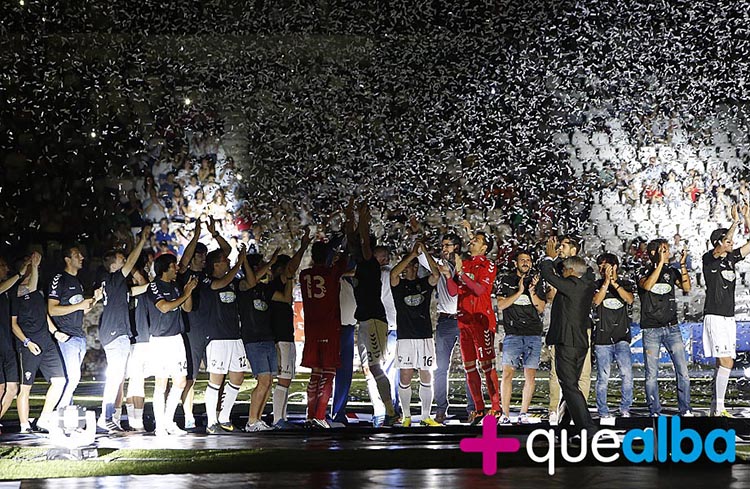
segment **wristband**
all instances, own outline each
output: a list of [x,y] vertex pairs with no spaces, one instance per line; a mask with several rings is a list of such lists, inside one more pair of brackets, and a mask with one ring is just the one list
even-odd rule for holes
[[31,339],[27,337],[23,342],[23,346],[26,347],[28,347],[28,345],[31,341]]

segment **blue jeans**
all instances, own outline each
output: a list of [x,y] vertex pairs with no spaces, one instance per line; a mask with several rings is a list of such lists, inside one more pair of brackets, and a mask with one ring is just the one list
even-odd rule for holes
[[677,379],[678,407],[681,415],[690,410],[690,382],[686,354],[679,326],[673,326],[642,329],[642,336],[646,376],[646,400],[651,415],[661,414],[661,405],[659,400],[658,377],[658,369],[661,344],[666,348],[674,365]]
[[629,411],[631,407],[633,399],[633,386],[632,363],[630,345],[628,341],[620,341],[616,343],[608,345],[594,345],[594,349],[597,362],[596,399],[598,412],[600,416],[608,416],[609,412],[607,404],[607,387],[610,375],[612,360],[616,361],[619,369],[621,380],[621,396],[620,411],[621,413]]
[[332,407],[332,417],[334,421],[341,422],[346,422],[346,410],[353,374],[354,344],[354,335],[355,325],[342,325],[340,338],[341,354],[341,366],[336,371],[336,375],[334,379],[334,389]]
[[64,406],[72,405],[73,395],[81,379],[81,368],[87,349],[86,338],[71,336],[68,341],[58,343],[63,361],[67,378],[67,383],[63,394],[57,406]]
[[[459,336],[457,320],[447,317],[439,317],[436,326],[435,340],[437,368],[434,375],[433,383],[434,395],[438,413],[447,413],[449,405],[448,396],[450,361]],[[474,411],[474,403],[467,390],[467,412]]]

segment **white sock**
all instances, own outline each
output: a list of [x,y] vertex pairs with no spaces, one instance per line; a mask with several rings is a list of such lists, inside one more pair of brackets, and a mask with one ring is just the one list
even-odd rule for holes
[[377,383],[372,375],[367,376],[367,384],[368,392],[371,402],[373,406],[373,416],[382,416],[386,413],[385,406],[381,400],[377,387]]
[[274,425],[285,418],[285,414],[289,387],[287,387],[277,384],[274,389],[273,394],[273,407]]
[[724,401],[729,379],[732,370],[721,366],[718,369],[716,377],[715,386],[716,411],[719,413],[725,409]]
[[113,418],[118,424],[120,423],[122,414],[122,409],[121,407],[117,407],[114,411]]
[[393,401],[391,393],[391,387],[390,382],[387,376],[383,373],[376,377],[375,378],[378,392],[382,401],[385,406],[386,414],[390,416],[395,416],[395,410],[393,406]]
[[28,422],[24,423],[21,423],[20,426],[21,431],[24,431],[30,429],[30,423]]
[[411,412],[410,408],[412,392],[411,388],[411,384],[407,385],[402,385],[399,381],[398,389],[399,399],[403,413],[404,418],[411,418]]
[[207,419],[207,426],[210,427],[217,423],[217,412],[220,386],[218,386],[209,382],[206,389],[205,396],[205,403]]
[[221,411],[219,415],[219,423],[225,424],[230,422],[230,417],[233,406],[237,398],[240,388],[240,386],[233,385],[230,381],[226,383],[224,391],[224,396]]
[[421,403],[421,415],[422,421],[430,417],[431,407],[433,400],[434,395],[433,391],[432,384],[427,384],[420,382],[419,396]]
[[135,408],[134,411],[134,419],[140,423],[141,425],[143,422],[143,415],[144,409],[142,408]]
[[180,404],[183,389],[179,389],[174,386],[170,388],[169,394],[166,401],[165,414],[165,421],[168,426],[174,424],[174,415],[178,405]]
[[129,423],[131,423],[136,419],[135,410],[135,405],[132,403],[126,403],[126,410],[128,418]]

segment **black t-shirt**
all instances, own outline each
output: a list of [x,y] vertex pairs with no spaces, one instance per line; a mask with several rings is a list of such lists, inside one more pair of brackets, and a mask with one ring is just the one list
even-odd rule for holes
[[271,324],[271,312],[270,308],[274,291],[269,284],[261,283],[257,283],[254,287],[246,291],[240,291],[238,295],[238,302],[241,325],[241,330],[242,338],[244,343],[249,343],[265,341],[274,341],[274,336]]
[[[533,336],[541,336],[543,328],[542,320],[533,303],[529,289],[532,278],[527,276],[524,282],[525,288],[524,293],[516,299],[512,305],[502,311],[504,328],[506,335]],[[498,294],[503,297],[509,297],[517,293],[520,277],[515,273],[501,277],[498,288]],[[542,283],[540,279],[535,288],[536,297],[545,298],[545,291]]]
[[[206,289],[207,279],[207,274],[203,271],[194,271],[189,269],[185,272],[177,275],[177,282],[181,290],[184,289],[185,284],[193,277],[197,278],[198,284],[191,294],[192,298],[192,308],[190,312],[183,312],[183,320],[186,332],[191,336],[208,336],[207,329],[207,323],[209,319],[209,311],[208,303],[202,307],[203,297],[206,293]],[[207,294],[210,295],[210,289]]]
[[126,278],[121,271],[111,273],[107,273],[102,282],[103,300],[102,298],[103,308],[100,320],[99,333],[100,342],[104,345],[108,344],[119,336],[129,336],[130,332],[129,305],[128,301],[129,297],[129,290]]
[[[292,304],[285,302],[270,300],[270,311],[271,325],[275,342],[294,342],[294,313]],[[285,285],[278,277],[269,284],[273,292],[279,292],[284,293]]]
[[47,307],[43,292],[39,290],[17,297],[14,294],[11,298],[11,315],[17,317],[18,325],[26,336],[39,345],[43,345],[53,343],[52,338],[49,332],[47,321]]
[[233,340],[241,338],[239,323],[237,297],[237,293],[239,289],[239,280],[235,279],[223,289],[212,290],[210,283],[206,285],[207,290],[211,292],[206,297],[210,297],[209,320],[208,322],[209,328],[208,334],[211,340]]
[[359,321],[364,321],[375,319],[387,322],[386,313],[381,298],[382,289],[381,274],[381,267],[377,259],[373,258],[358,263],[354,279],[354,291],[356,302],[355,318]]
[[17,286],[14,286],[4,293],[0,294],[0,352],[7,352],[13,350],[13,336],[11,326],[10,295],[16,296],[17,290]]
[[147,292],[133,297],[131,302],[132,306],[130,310],[131,320],[131,343],[145,343],[149,342],[150,335],[149,318],[149,301]]
[[184,327],[182,319],[181,310],[179,307],[166,313],[162,313],[155,305],[160,300],[166,300],[170,302],[177,300],[181,295],[179,288],[174,284],[157,279],[150,283],[147,292],[150,306],[149,310],[150,328],[151,335],[158,337],[172,336],[180,334],[184,331]]
[[735,249],[724,257],[714,258],[712,250],[703,255],[703,272],[706,282],[706,296],[704,310],[704,314],[708,314],[734,318],[735,312],[735,287],[736,281],[735,264],[743,259],[740,249]]
[[[83,294],[84,290],[82,285],[78,278],[64,271],[54,276],[49,286],[48,299],[57,299],[62,306],[79,304],[85,300]],[[85,337],[83,330],[83,322],[84,312],[80,310],[69,314],[61,316],[52,316],[52,320],[60,330],[70,336]]]
[[[594,334],[593,339],[595,344],[604,345],[611,345],[621,341],[631,341],[631,332],[630,328],[631,320],[631,307],[620,296],[614,287],[610,286],[607,291],[604,299],[600,305],[596,308],[597,316],[595,323]],[[634,288],[632,281],[626,280],[619,281],[619,286],[629,292],[633,292]],[[603,280],[597,280],[597,291],[602,287]]]
[[[681,279],[681,275],[679,271],[673,268],[664,266],[658,279],[651,291],[647,291],[638,285],[638,292],[641,303],[641,328],[655,328],[675,325],[678,323],[677,314],[677,305],[675,295],[675,288]],[[648,277],[653,272],[654,268],[650,266],[646,271],[642,273],[639,279],[639,284],[641,279]]]
[[430,313],[430,305],[433,291],[436,287],[429,283],[429,276],[413,280],[401,279],[398,285],[391,288],[396,311],[397,335],[398,339],[420,339],[432,337],[432,325]]

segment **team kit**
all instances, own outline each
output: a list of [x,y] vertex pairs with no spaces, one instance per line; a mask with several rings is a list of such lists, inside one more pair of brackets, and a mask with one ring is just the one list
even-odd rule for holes
[[[350,202],[343,234],[314,242],[308,229],[293,256],[248,254],[241,246],[232,266],[232,250],[209,218],[208,229],[218,247],[212,251],[200,241],[201,220],[181,258],[167,252],[154,258],[152,269],[146,269],[140,256],[152,230],[144,226],[133,249],[107,251],[93,297],[87,299],[77,275],[85,260],[78,246],[64,247],[64,270],[53,276],[46,290],[39,284],[41,255],[35,252],[12,265],[0,258],[0,377],[3,418],[15,398],[22,433],[44,432],[52,426],[55,409],[72,404],[86,352],[85,316],[100,302],[99,338],[108,362],[98,429],[109,434],[144,430],[145,379],[155,377],[152,402],[156,436],[184,435],[196,427],[194,411],[195,383],[203,364],[209,376],[204,396],[208,435],[240,431],[229,419],[246,375],[255,376],[245,431],[254,432],[299,427],[288,421],[287,405],[297,363],[294,336],[294,288],[299,285],[303,304],[305,341],[300,364],[308,369],[306,427],[325,429],[336,423],[345,423],[355,350],[360,356],[373,409],[374,426],[412,426],[412,385],[416,375],[419,401],[418,425],[441,426],[448,418],[448,374],[454,348],[458,344],[466,380],[468,424],[479,424],[485,416],[495,416],[499,424],[527,423],[543,346],[546,342],[553,359],[550,380],[550,424],[561,421],[570,386],[559,387],[573,375],[587,403],[590,388],[592,351],[597,361],[596,408],[600,417],[631,416],[633,385],[630,346],[631,304],[639,296],[644,350],[646,400],[650,416],[662,414],[657,381],[660,347],[665,347],[674,363],[680,416],[692,416],[687,358],[677,319],[676,289],[689,292],[691,285],[685,251],[674,265],[667,240],[655,239],[647,247],[648,262],[633,281],[622,276],[616,254],[604,253],[596,258],[599,278],[579,255],[580,243],[572,237],[549,238],[544,259],[535,267],[532,250],[515,251],[510,274],[498,277],[495,263],[487,257],[494,247],[492,236],[482,231],[441,235],[440,250],[433,254],[421,240],[392,267],[389,248],[377,245],[370,229],[371,213],[365,203],[356,210]],[[705,356],[717,359],[710,416],[731,416],[723,404],[736,352],[735,265],[750,253],[750,242],[735,248],[734,239],[741,216],[750,223],[750,210],[734,207],[731,226],[715,230],[710,237],[711,248],[702,257],[706,283],[703,342]],[[573,287],[585,292],[586,319],[577,330],[544,339],[542,317],[549,303],[552,324],[559,317],[574,314],[563,302]],[[30,391],[39,372],[49,382],[42,409],[31,424]],[[555,357],[565,355],[571,344],[586,351],[572,371],[566,367],[558,382]],[[611,411],[606,394],[612,365],[617,364],[622,382],[619,406]],[[524,378],[520,411],[511,419],[512,378],[520,368]],[[503,336],[500,375],[496,366],[495,337],[498,323],[494,309],[502,311]],[[395,357],[396,377],[388,376],[386,362]],[[174,417],[181,404],[185,423],[178,427]],[[269,397],[273,405],[272,416],[262,419]],[[299,271],[309,248],[310,266]],[[123,403],[127,411],[127,423],[121,423]],[[437,321],[433,324],[433,299],[437,307]]]

